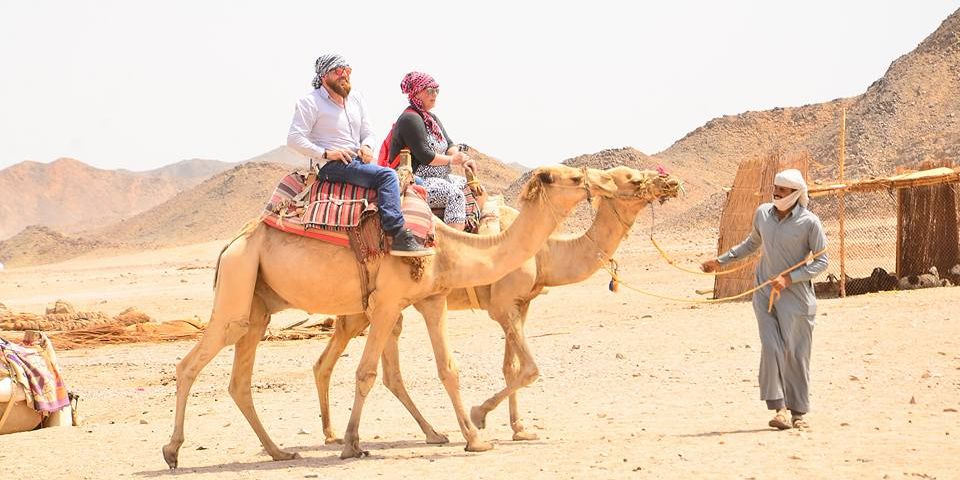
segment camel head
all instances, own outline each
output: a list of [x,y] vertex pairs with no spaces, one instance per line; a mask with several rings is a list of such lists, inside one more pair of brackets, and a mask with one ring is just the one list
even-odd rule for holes
[[546,200],[555,207],[567,212],[582,200],[592,197],[612,198],[617,193],[617,185],[609,174],[600,170],[586,168],[582,169],[561,165],[554,165],[536,168],[521,191],[520,199],[525,202],[533,202]]
[[657,201],[661,204],[669,199],[678,197],[683,191],[682,181],[674,176],[650,170],[639,170],[623,166],[618,166],[605,171],[610,174],[617,186],[619,198],[634,198],[641,199],[646,203]]

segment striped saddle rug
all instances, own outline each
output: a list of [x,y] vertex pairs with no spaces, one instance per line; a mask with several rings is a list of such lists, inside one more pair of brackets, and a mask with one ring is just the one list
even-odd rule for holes
[[[276,187],[260,219],[269,226],[290,233],[320,240],[340,246],[354,248],[362,259],[382,254],[386,249],[376,202],[378,194],[373,190],[346,183],[315,181],[307,191],[305,176],[296,171],[285,176]],[[432,245],[435,231],[432,213],[426,199],[428,193],[421,187],[411,184],[405,191],[401,204],[406,226],[424,243]]]

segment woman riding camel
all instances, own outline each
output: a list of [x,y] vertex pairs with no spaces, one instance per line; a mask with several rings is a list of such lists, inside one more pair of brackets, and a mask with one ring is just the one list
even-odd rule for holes
[[430,112],[435,107],[440,85],[427,73],[411,72],[405,75],[401,83],[401,91],[408,96],[410,105],[400,116],[393,128],[389,151],[389,158],[395,158],[404,147],[411,151],[413,173],[421,179],[428,193],[428,201],[431,207],[444,209],[444,223],[454,228],[464,230],[466,223],[466,201],[464,189],[468,181],[462,176],[452,174],[452,168],[456,164],[475,172],[476,163],[453,142],[436,115]]

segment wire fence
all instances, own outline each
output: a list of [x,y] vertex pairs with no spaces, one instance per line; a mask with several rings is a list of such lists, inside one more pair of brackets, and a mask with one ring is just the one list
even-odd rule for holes
[[[881,268],[888,272],[896,272],[897,202],[895,193],[883,191],[844,195],[845,212],[844,265],[846,274],[851,277],[862,277],[869,276],[875,268]],[[826,274],[833,274],[839,278],[841,273],[840,236],[840,224],[839,217],[840,197],[833,195],[810,200],[809,209],[821,219],[827,236],[829,265]]]
[[833,195],[818,198],[811,202],[810,210],[822,220],[828,240],[830,263],[825,278],[818,278],[823,296],[839,293],[839,285],[829,286],[846,274],[846,295],[852,295],[894,289],[956,285],[960,278],[960,232],[958,228],[960,197],[960,184],[948,183],[939,185],[902,188],[898,189],[847,193],[843,195],[844,209],[843,244],[841,248],[840,208],[841,196]]

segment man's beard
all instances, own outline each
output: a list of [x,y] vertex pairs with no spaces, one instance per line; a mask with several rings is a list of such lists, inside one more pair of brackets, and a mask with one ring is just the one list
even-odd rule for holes
[[326,87],[342,97],[347,98],[351,90],[351,85],[349,79],[342,79],[343,84],[338,81],[329,81],[325,79],[323,83]]

